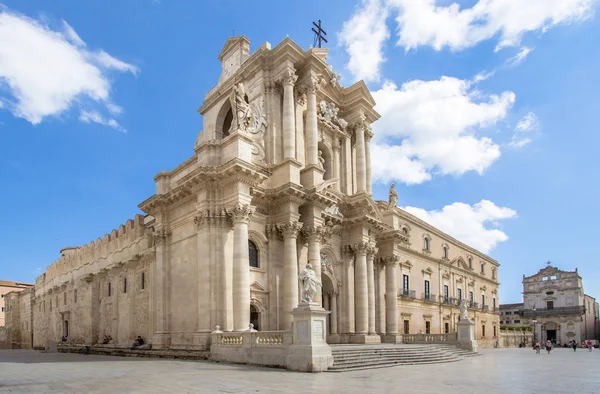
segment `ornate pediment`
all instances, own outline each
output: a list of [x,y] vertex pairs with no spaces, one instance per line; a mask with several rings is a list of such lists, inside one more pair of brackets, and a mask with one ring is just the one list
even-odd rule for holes
[[427,269],[422,270],[422,273],[425,275],[429,275],[433,274],[434,271],[429,267],[425,268]]
[[256,281],[252,283],[250,287],[251,292],[256,292],[267,293],[263,286],[262,286]]
[[466,262],[462,256],[458,256],[460,257],[457,257],[450,262],[451,265],[455,265],[461,268],[465,269],[469,269],[468,263]]
[[450,275],[449,271],[444,271],[442,275],[443,278],[448,279],[450,278]]

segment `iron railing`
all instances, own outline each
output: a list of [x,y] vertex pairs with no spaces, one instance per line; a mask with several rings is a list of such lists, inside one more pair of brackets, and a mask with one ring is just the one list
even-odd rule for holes
[[435,302],[436,298],[436,296],[432,294],[424,293],[422,295],[422,299],[426,301],[428,301]]

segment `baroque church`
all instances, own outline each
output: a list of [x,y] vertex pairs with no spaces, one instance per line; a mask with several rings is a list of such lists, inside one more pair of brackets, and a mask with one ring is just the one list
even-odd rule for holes
[[498,262],[397,207],[397,193],[391,187],[389,202],[372,199],[370,141],[373,135],[371,124],[380,118],[369,90],[362,80],[346,88],[340,84],[340,77],[327,62],[328,49],[314,48],[304,50],[288,37],[273,48],[267,41],[251,53],[249,39],[239,36],[228,39],[219,56],[223,72],[199,109],[204,125],[193,146],[193,155],[171,170],[155,175],[156,193],[138,206],[146,215],[139,215],[105,236],[83,246],[63,248],[60,258],[47,268],[32,288],[10,295],[7,317],[12,323],[13,341],[22,347],[41,346],[66,336],[70,342],[92,344],[108,341],[128,346],[139,334],[156,349],[209,349],[212,331],[291,331],[293,310],[300,302],[299,272],[310,262],[323,286],[313,301],[327,310],[326,339],[328,343],[398,343],[411,334],[439,334],[456,332],[460,300],[466,300],[480,346],[493,342],[498,333]]

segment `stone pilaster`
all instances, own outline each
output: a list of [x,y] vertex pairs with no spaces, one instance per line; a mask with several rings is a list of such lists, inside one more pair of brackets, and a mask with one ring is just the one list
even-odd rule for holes
[[333,293],[330,297],[330,308],[331,312],[330,319],[330,333],[333,335],[337,335],[338,331],[338,319],[337,298],[339,293]]
[[385,279],[385,265],[378,261],[375,267],[376,296],[376,332],[381,335],[386,333],[386,315],[385,294],[386,290]]
[[351,245],[351,248],[355,254],[355,326],[356,334],[368,334],[368,319],[369,315],[368,310],[368,289],[367,266],[367,252],[369,249],[369,244],[364,242]]
[[335,186],[337,191],[341,191],[341,187],[340,166],[341,166],[340,157],[341,144],[337,138],[333,145],[333,173],[334,173],[333,177],[338,179],[338,181]]
[[283,122],[282,126],[283,136],[283,146],[284,158],[290,158],[295,159],[296,147],[295,145],[296,141],[295,129],[294,92],[294,85],[298,77],[294,73],[291,69],[287,69],[281,81],[283,86]]
[[366,169],[366,189],[368,194],[372,196],[372,177],[371,164],[370,145],[370,141],[373,136],[373,134],[368,127],[365,134],[365,147]]
[[245,331],[249,329],[250,307],[250,280],[249,265],[248,242],[248,225],[255,208],[251,206],[238,203],[228,209],[228,213],[232,218],[234,230],[233,239],[233,295],[234,331]]
[[284,261],[283,284],[283,305],[284,311],[281,320],[281,327],[286,330],[291,329],[293,318],[291,313],[298,305],[298,270],[297,247],[297,236],[302,227],[300,223],[292,220],[277,224],[277,229],[282,233],[284,242]]
[[153,234],[153,237],[156,250],[156,258],[154,275],[153,276],[154,284],[153,288],[154,292],[154,314],[155,312],[154,327],[155,330],[152,341],[153,348],[166,348],[170,346],[169,322],[168,287],[168,283],[169,269],[168,264],[169,256],[169,241],[171,233],[169,229],[165,226],[157,225]]

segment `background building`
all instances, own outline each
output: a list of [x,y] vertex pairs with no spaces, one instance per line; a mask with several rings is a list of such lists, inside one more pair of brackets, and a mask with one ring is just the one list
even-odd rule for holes
[[523,276],[523,304],[506,304],[500,306],[501,314],[501,324],[516,325],[530,325],[534,327],[535,338],[542,341],[555,340],[559,344],[568,344],[570,340],[575,340],[579,343],[583,340],[591,339],[595,340],[600,339],[598,313],[599,306],[594,298],[584,293],[583,282],[577,271],[563,271],[549,265],[530,277]]
[[5,295],[10,292],[18,292],[33,286],[33,284],[0,280],[0,327],[5,326],[5,318],[6,320],[5,314],[6,310]]

